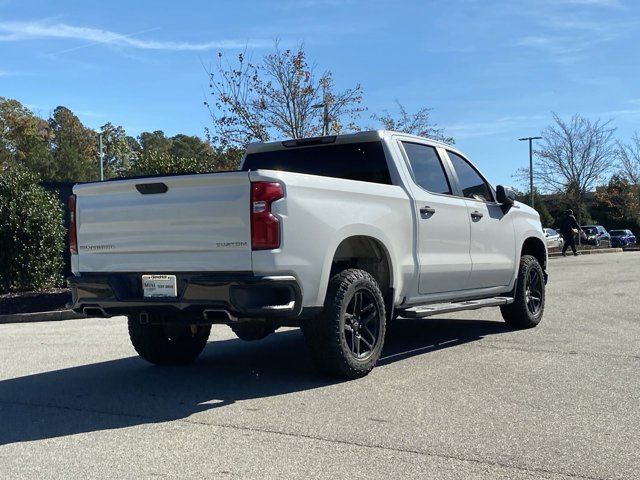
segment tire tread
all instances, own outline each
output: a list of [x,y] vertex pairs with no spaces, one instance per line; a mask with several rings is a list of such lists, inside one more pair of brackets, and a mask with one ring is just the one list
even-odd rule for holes
[[[311,358],[317,369],[328,375],[352,379],[363,377],[371,371],[379,358],[384,342],[386,316],[383,298],[376,281],[368,272],[359,269],[351,268],[335,274],[330,281],[323,311],[318,318],[303,323],[303,331]],[[379,303],[381,317],[380,322],[380,340],[376,348],[376,353],[365,362],[360,362],[345,355],[344,348],[342,344],[340,314],[343,304],[347,299],[348,292],[352,284],[365,282]]]
[[530,255],[524,255],[521,257],[517,280],[517,285],[514,294],[514,302],[500,307],[502,316],[504,320],[509,326],[522,329],[536,327],[541,320],[544,312],[545,300],[545,287],[543,281],[542,290],[542,306],[538,316],[533,316],[529,311],[526,304],[526,295],[525,286],[527,275],[532,268],[539,270],[539,273],[543,279],[544,273],[540,264],[536,258]]

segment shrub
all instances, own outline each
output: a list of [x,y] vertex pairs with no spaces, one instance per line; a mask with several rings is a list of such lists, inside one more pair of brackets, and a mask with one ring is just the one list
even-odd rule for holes
[[0,172],[0,292],[33,290],[60,286],[63,257],[65,231],[62,206],[55,196],[38,185],[38,176],[19,166]]
[[215,150],[209,155],[204,155],[197,157],[183,157],[161,152],[155,152],[143,153],[130,161],[127,168],[119,174],[124,177],[135,176],[156,175],[189,173],[206,173],[220,171],[233,170],[238,168],[242,156],[244,152],[240,150],[229,149],[224,151],[220,150]]

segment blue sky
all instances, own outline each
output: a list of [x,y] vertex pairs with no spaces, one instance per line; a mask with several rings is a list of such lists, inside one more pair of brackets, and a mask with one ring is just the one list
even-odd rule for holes
[[303,42],[319,69],[332,69],[339,88],[362,83],[368,112],[360,122],[370,126],[369,113],[393,108],[396,98],[412,110],[425,106],[433,107],[432,116],[495,183],[514,183],[511,174],[527,162],[527,145],[516,138],[538,134],[551,120],[552,110],[565,117],[576,113],[613,120],[619,138],[626,141],[640,125],[640,2],[636,0],[542,0],[356,1],[322,0],[242,1],[110,1],[101,8],[91,2],[64,0],[39,2],[0,0],[0,96],[16,98],[44,117],[57,105],[64,105],[76,112],[85,124],[95,128],[109,121],[124,126],[130,134],[159,129],[169,134],[182,133],[202,135],[209,118],[203,104],[207,83],[205,68],[220,49],[230,56],[248,46],[256,58],[270,49],[277,37],[285,47]]

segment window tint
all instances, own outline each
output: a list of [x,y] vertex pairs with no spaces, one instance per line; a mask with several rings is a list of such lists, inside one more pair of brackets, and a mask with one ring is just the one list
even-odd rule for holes
[[451,189],[443,167],[435,148],[430,146],[407,142],[402,142],[410,163],[414,181],[421,187],[430,192],[442,194],[452,194]]
[[457,174],[460,187],[464,197],[484,201],[493,201],[493,196],[488,185],[474,168],[464,159],[455,153],[448,151],[449,157]]
[[337,144],[323,146],[295,147],[280,150],[252,153],[247,156],[243,165],[243,171],[262,169],[277,170],[377,183],[386,184],[391,184],[390,174],[381,142],[367,142],[363,143]]

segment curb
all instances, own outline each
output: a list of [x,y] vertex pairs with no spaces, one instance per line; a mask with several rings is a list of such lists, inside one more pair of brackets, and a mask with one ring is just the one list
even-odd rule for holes
[[[612,253],[622,253],[624,250],[621,248],[609,248],[605,249],[599,249],[579,250],[577,251],[583,255],[603,254]],[[562,257],[562,252],[553,252],[548,254],[548,258],[558,258]],[[572,256],[572,253],[568,253],[567,256]]]
[[76,313],[71,310],[60,310],[58,311],[39,312],[31,313],[25,313],[0,315],[0,324],[25,323],[46,322],[85,318],[87,317],[83,314]]

